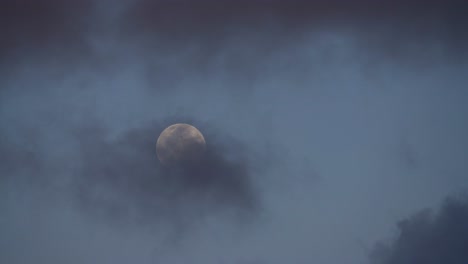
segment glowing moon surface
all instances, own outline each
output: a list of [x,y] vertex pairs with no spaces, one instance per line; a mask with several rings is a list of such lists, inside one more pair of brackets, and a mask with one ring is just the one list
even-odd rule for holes
[[164,129],[157,140],[156,149],[157,156],[160,162],[166,165],[197,161],[204,153],[206,145],[204,137],[198,129],[188,124],[178,123],[180,124],[174,124]]

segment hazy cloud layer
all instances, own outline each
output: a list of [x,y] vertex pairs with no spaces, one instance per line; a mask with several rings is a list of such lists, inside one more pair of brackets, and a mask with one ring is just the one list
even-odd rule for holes
[[[427,1],[423,3],[362,1],[141,1],[4,0],[0,9],[0,194],[0,262],[13,263],[311,263],[367,263],[375,243],[391,235],[394,223],[423,208],[432,207],[449,195],[467,189],[467,150],[467,43],[465,1]],[[191,122],[202,131],[210,147],[205,164],[194,171],[168,171],[158,165],[154,145],[159,132],[173,122]],[[462,212],[462,203],[450,203],[437,214],[408,220],[401,228],[401,236],[380,255],[384,264],[393,264],[418,252],[421,239],[412,230],[428,233],[428,241],[439,241],[432,229],[451,234],[454,230],[442,229],[446,222],[464,218],[449,212]],[[403,253],[399,245],[408,244],[411,250]]]

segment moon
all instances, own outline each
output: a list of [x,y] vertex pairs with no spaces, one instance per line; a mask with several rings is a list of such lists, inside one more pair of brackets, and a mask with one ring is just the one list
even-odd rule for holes
[[168,165],[181,164],[189,162],[196,162],[203,156],[206,146],[205,140],[202,134],[198,129],[191,125],[182,123],[174,124],[164,129],[158,138],[156,144],[156,153],[159,160],[163,165]]

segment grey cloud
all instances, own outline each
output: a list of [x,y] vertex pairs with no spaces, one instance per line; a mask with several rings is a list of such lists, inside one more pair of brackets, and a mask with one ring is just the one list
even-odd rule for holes
[[0,45],[0,59],[5,59],[11,57],[16,58],[24,56],[41,57],[45,60],[50,61],[54,59],[58,56],[74,59],[72,55],[86,53],[87,48],[84,37],[86,33],[87,24],[86,17],[90,15],[93,5],[93,1],[65,1],[49,0],[40,2],[27,0],[22,1],[6,0],[2,0],[0,12],[0,30],[2,33],[2,42]]
[[[253,160],[240,148],[239,142],[231,141],[224,136],[222,141],[217,138],[221,134],[210,130],[210,126],[197,125],[196,121],[191,123],[195,125],[204,133],[207,140],[207,153],[199,165],[187,167],[167,168],[160,166],[155,155],[155,135],[163,130],[165,126],[183,119],[179,118],[164,123],[152,122],[152,126],[139,128],[128,131],[121,138],[110,141],[105,139],[105,134],[98,130],[85,128],[76,130],[80,144],[83,166],[78,171],[77,185],[80,205],[91,214],[95,210],[115,215],[109,219],[123,220],[130,215],[140,221],[153,224],[159,220],[173,222],[186,220],[177,218],[179,214],[191,222],[196,221],[197,216],[219,210],[234,210],[239,217],[255,214],[260,208],[260,198],[251,179],[254,168],[252,164]],[[259,166],[259,159],[255,161]]]
[[[263,263],[365,263],[367,256],[356,241],[366,246],[381,238],[395,221],[418,208],[430,206],[443,197],[466,186],[466,138],[466,42],[464,1],[427,1],[423,4],[374,1],[83,1],[2,1],[0,30],[9,36],[0,45],[0,205],[1,251],[2,263],[44,263],[211,263],[259,260]],[[204,166],[190,170],[168,171],[158,165],[154,147],[157,135],[164,127],[175,122],[193,123],[205,134],[211,150]]]
[[376,246],[371,257],[376,264],[399,264],[422,263],[434,264],[439,263],[455,264],[468,262],[468,253],[466,249],[468,242],[468,204],[466,199],[454,198],[449,198],[444,203],[442,207],[436,212],[429,210],[424,210],[405,220],[399,222],[398,225],[399,234],[393,242],[389,244],[381,243]]

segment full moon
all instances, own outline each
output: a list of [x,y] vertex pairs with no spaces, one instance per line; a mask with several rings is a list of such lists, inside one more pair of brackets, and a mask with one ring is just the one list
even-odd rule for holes
[[206,145],[204,137],[198,129],[188,124],[178,123],[180,124],[174,124],[164,129],[157,140],[156,149],[157,156],[160,162],[165,165],[171,165],[198,161],[204,153]]

